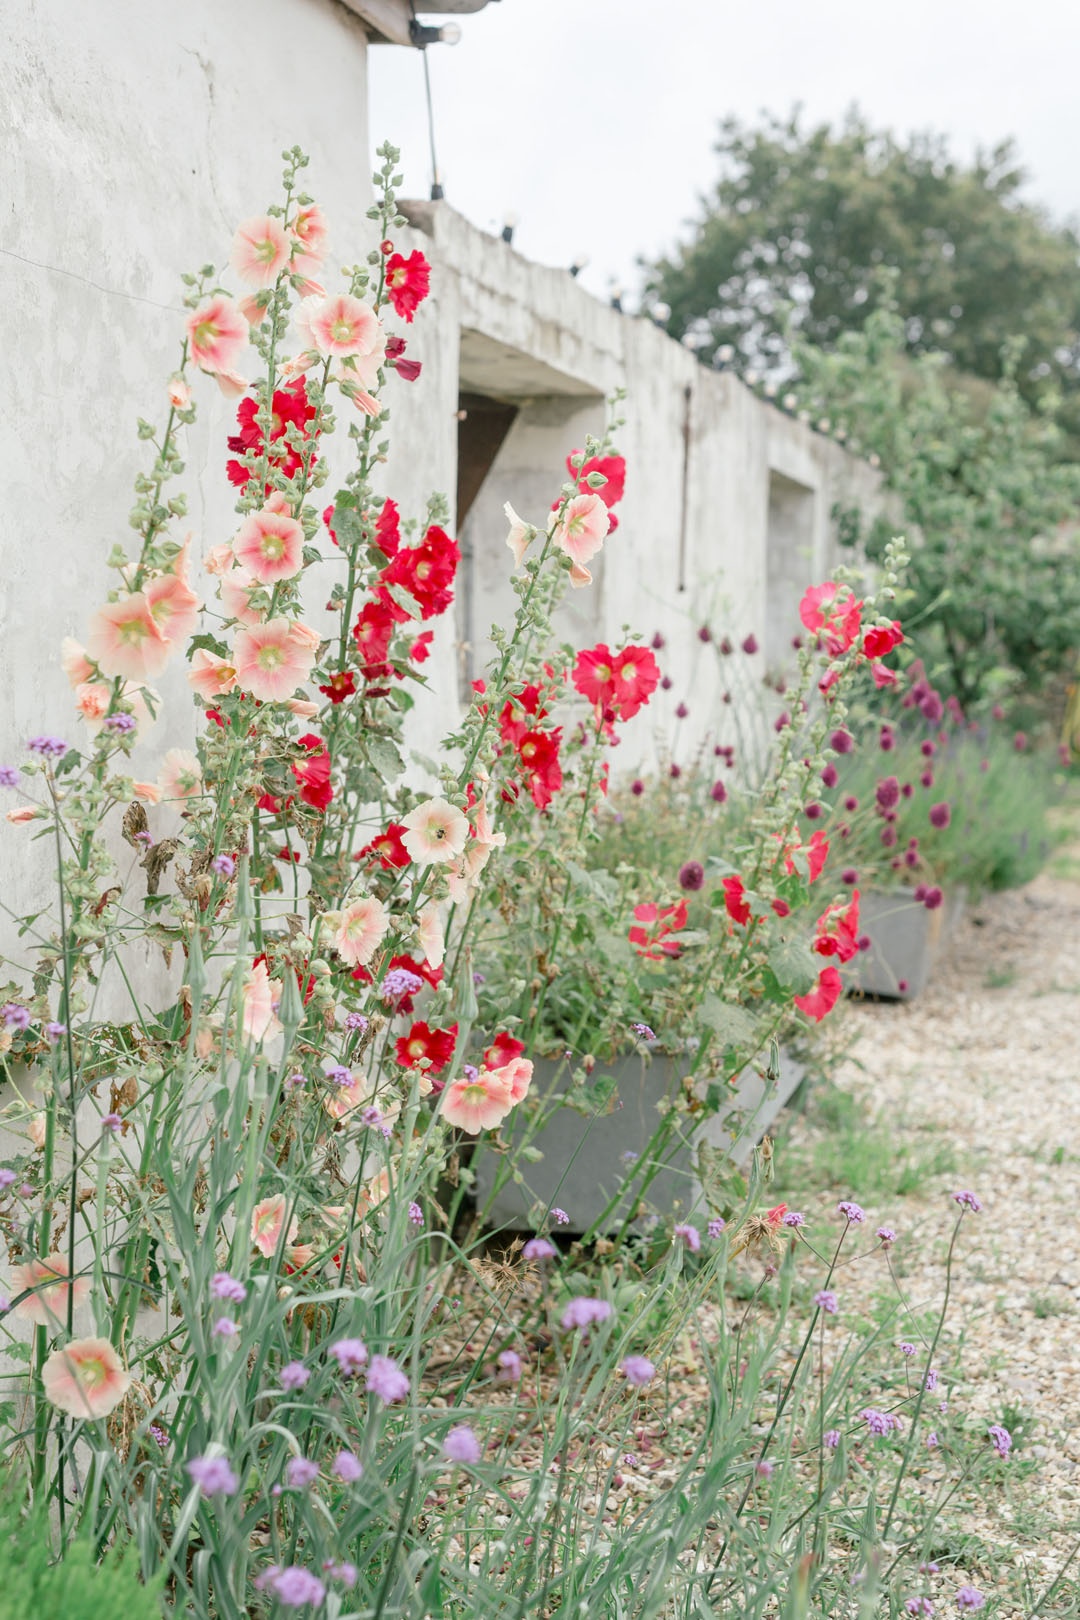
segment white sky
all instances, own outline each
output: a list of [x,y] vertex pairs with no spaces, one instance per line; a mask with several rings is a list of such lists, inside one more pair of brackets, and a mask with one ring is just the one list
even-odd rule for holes
[[[716,170],[712,147],[717,121],[728,114],[751,119],[762,108],[783,115],[798,101],[812,121],[839,119],[855,101],[876,125],[900,132],[930,128],[949,134],[959,155],[1015,134],[1030,178],[1029,192],[1059,217],[1079,214],[1080,3],[1070,0],[800,0],[493,0],[483,12],[459,19],[464,36],[458,46],[429,49],[439,163],[447,200],[481,227],[498,230],[510,212],[518,216],[515,246],[536,261],[565,264],[588,254],[584,284],[603,294],[615,280],[631,290],[637,286],[636,255],[660,252],[675,240]],[[402,149],[406,196],[427,196],[431,180],[420,52],[381,45],[368,54],[372,145],[387,137]]]

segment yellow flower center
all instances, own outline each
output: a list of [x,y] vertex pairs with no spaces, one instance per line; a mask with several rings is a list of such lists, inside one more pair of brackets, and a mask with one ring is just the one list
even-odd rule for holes
[[279,645],[265,645],[259,649],[256,661],[261,669],[271,672],[282,666],[286,660],[286,653]]

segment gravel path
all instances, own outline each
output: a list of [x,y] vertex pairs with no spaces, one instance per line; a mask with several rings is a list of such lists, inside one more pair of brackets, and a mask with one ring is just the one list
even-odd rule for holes
[[[1025,890],[990,897],[969,909],[956,929],[944,963],[921,998],[909,1004],[861,1003],[848,1009],[855,1043],[836,1083],[866,1097],[876,1115],[896,1118],[903,1129],[939,1133],[956,1148],[958,1171],[873,1214],[899,1227],[940,1231],[944,1194],[968,1186],[979,1194],[985,1209],[966,1226],[950,1314],[953,1345],[964,1332],[961,1379],[951,1393],[971,1417],[998,1423],[1008,1408],[1030,1426],[1015,1454],[1040,1461],[983,1523],[967,1525],[1027,1567],[1037,1590],[1058,1570],[1080,1531],[1080,1014],[1080,882],[1047,872]],[[943,1270],[940,1242],[929,1241],[907,1258],[904,1282],[910,1298],[928,1303],[941,1297]],[[1080,1613],[1080,1586],[1069,1599],[1060,1591],[1047,1613]]]

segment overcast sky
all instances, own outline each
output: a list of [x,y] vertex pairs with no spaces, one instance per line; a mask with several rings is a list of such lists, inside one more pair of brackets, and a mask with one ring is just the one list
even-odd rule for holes
[[[931,128],[951,135],[960,154],[1015,134],[1030,177],[1029,192],[1060,217],[1079,214],[1080,5],[1074,0],[909,0],[901,7],[859,0],[569,0],[493,0],[481,13],[461,18],[462,41],[429,49],[438,155],[447,200],[477,224],[497,231],[511,212],[518,217],[515,245],[534,260],[564,264],[587,254],[586,286],[605,294],[613,281],[636,288],[635,257],[660,252],[677,239],[716,170],[712,147],[718,119],[729,114],[752,119],[763,108],[785,115],[798,101],[812,120],[837,120],[854,101],[877,124],[900,132]],[[388,137],[402,149],[407,196],[427,196],[431,178],[420,52],[379,46],[369,52],[372,143]]]

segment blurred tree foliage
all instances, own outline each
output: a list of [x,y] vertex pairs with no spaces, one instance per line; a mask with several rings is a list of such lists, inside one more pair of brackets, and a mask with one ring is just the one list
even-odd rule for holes
[[924,133],[903,141],[871,128],[856,111],[839,127],[803,128],[797,112],[785,120],[767,116],[755,128],[725,120],[717,146],[722,171],[687,244],[648,268],[646,304],[670,306],[664,323],[676,338],[687,336],[707,364],[727,345],[738,368],[775,369],[789,354],[789,330],[820,346],[831,347],[846,331],[861,330],[881,301],[881,269],[895,270],[895,302],[903,317],[903,346],[911,356],[942,350],[958,370],[995,381],[1002,376],[1002,347],[1019,332],[1028,340],[1014,380],[1032,403],[1048,382],[1058,387],[1071,431],[1080,430],[1080,283],[1077,236],[1019,197],[1024,180],[1012,142],[1002,143],[967,167],[951,158],[945,139]]
[[896,495],[903,515],[867,526],[856,511],[837,515],[840,540],[874,557],[900,522],[915,542],[906,580],[912,593],[901,613],[940,683],[967,707],[989,699],[1036,695],[1074,669],[1080,643],[1080,465],[1062,458],[1062,435],[1051,394],[1035,409],[1022,397],[1015,375],[1021,343],[1004,344],[997,386],[959,387],[944,352],[908,360],[905,321],[889,304],[887,285],[874,311],[859,330],[843,334],[831,351],[805,342],[796,345],[800,402],[818,418],[825,414],[863,452],[879,458],[887,485]]

